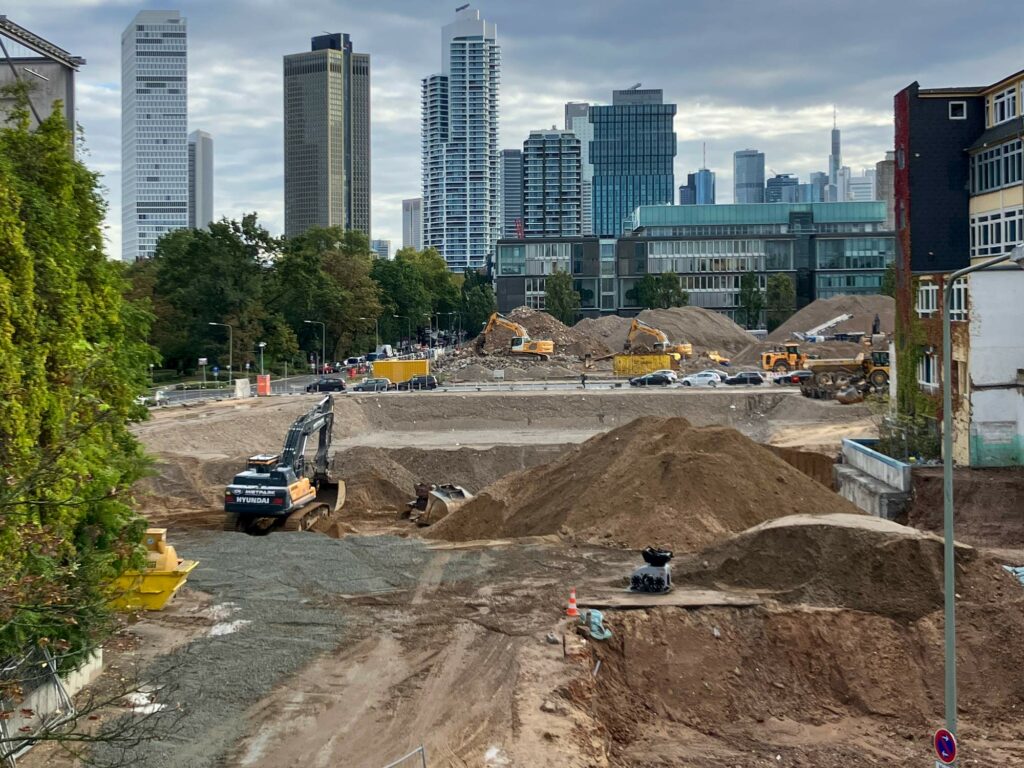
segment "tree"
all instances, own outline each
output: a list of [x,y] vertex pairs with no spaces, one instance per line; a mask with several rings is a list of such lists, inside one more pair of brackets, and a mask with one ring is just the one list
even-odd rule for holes
[[110,628],[107,592],[110,581],[138,558],[144,522],[135,515],[129,490],[147,466],[140,448],[126,425],[140,413],[133,398],[144,389],[152,352],[144,342],[151,318],[143,308],[123,297],[127,289],[121,265],[108,261],[103,251],[102,223],[105,210],[97,178],[70,152],[71,136],[58,107],[32,131],[23,93],[16,98],[8,126],[0,129],[0,477],[5,478],[0,493],[0,658],[16,657],[31,647],[47,646],[58,651],[64,665],[98,642]]
[[767,329],[769,333],[779,326],[795,312],[796,295],[793,280],[787,275],[783,273],[774,273],[768,280],[765,301],[767,312]]
[[679,276],[673,273],[662,273],[657,276],[648,274],[639,280],[634,288],[634,296],[639,306],[650,309],[665,309],[689,305],[689,295],[681,286]]
[[580,294],[574,290],[572,278],[568,272],[556,271],[545,279],[545,304],[547,312],[565,324],[570,325],[574,323],[580,306]]
[[469,271],[464,274],[464,278],[461,290],[461,310],[464,327],[468,336],[472,337],[478,335],[491,315],[498,308],[490,280],[485,274],[477,271]]
[[748,329],[759,325],[761,313],[764,307],[764,295],[759,286],[758,275],[752,271],[741,275],[738,302],[738,317],[742,325]]
[[896,292],[896,268],[894,263],[887,266],[883,274],[880,289],[881,294],[895,298]]

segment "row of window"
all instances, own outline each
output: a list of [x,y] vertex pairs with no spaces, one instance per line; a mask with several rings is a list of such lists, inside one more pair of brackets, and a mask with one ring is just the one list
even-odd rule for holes
[[[918,286],[916,312],[920,318],[930,318],[940,314],[938,285],[930,282],[923,282]],[[954,283],[952,290],[950,319],[956,321],[963,321],[967,319],[967,283],[961,278]]]
[[970,223],[971,258],[1000,255],[1010,250],[1024,239],[1024,208],[1020,207],[971,216]]
[[989,126],[994,126],[1012,119],[1017,116],[1017,85],[1015,84],[1003,91],[986,98],[986,107],[991,121]]
[[981,152],[971,157],[971,194],[979,194],[1020,183],[1022,179],[1022,159],[1024,155],[1020,138]]

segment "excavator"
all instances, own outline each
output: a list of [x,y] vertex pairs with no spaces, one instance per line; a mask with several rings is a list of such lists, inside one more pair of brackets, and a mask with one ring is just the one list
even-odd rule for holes
[[[226,488],[224,497],[225,529],[242,531],[252,535],[266,534],[278,526],[288,531],[308,530],[320,519],[340,508],[344,500],[345,485],[330,476],[328,454],[334,417],[332,396],[328,395],[290,426],[282,452],[277,455],[258,455],[248,458],[246,470],[236,475]],[[315,457],[311,462],[304,456],[307,442],[313,433],[318,433],[318,443]]]
[[649,346],[658,353],[676,354],[684,359],[693,356],[693,348],[691,343],[671,343],[664,332],[636,318],[633,318],[625,343],[624,352],[630,352],[635,348],[638,337],[645,336],[652,338],[653,342]]
[[554,352],[554,342],[550,340],[532,340],[526,328],[521,325],[497,312],[493,312],[480,337],[486,338],[487,334],[497,328],[505,328],[513,333],[508,352],[516,355],[532,356],[546,361]]

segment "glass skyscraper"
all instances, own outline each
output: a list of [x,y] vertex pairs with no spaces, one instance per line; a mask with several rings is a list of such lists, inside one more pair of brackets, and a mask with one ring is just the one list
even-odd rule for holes
[[581,188],[582,177],[580,140],[571,130],[533,131],[524,144],[522,160],[524,234],[526,238],[572,236],[582,234],[581,212],[582,197]]
[[613,92],[612,106],[590,106],[589,117],[594,130],[589,159],[593,167],[593,224],[595,235],[621,235],[623,221],[640,205],[672,204],[675,189],[673,167],[676,151],[676,137],[673,127],[676,105],[664,103],[661,89],[633,89]]
[[500,230],[499,150],[498,143],[500,51],[496,38],[496,27],[480,18],[480,12],[465,5],[457,9],[455,20],[442,29],[443,72],[423,78],[421,92],[422,106],[423,246],[436,248],[444,257],[450,269],[458,272],[482,267],[494,249]]
[[189,183],[187,131],[187,21],[176,11],[140,11],[124,31],[121,38],[122,94],[122,260],[129,262],[152,257],[157,240],[166,232],[188,227]]
[[765,155],[755,149],[739,150],[734,153],[734,204],[765,203]]
[[520,238],[519,231],[523,224],[523,154],[521,149],[505,149],[500,152],[501,218],[501,237],[506,238]]

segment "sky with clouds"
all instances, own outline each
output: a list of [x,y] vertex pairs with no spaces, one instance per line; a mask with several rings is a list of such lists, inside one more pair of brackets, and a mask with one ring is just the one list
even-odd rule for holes
[[[707,142],[708,166],[717,173],[718,203],[732,200],[731,157],[734,150],[752,147],[765,152],[768,169],[802,176],[826,169],[833,103],[843,132],[843,159],[856,173],[880,160],[892,143],[892,95],[915,79],[924,87],[984,85],[1024,68],[1024,5],[1017,0],[815,0],[561,0],[481,0],[473,5],[497,27],[502,52],[501,147],[520,147],[530,130],[563,124],[563,104],[570,100],[610,103],[612,90],[638,83],[664,90],[666,100],[678,104],[676,183],[701,165],[701,142]],[[88,61],[79,74],[77,117],[85,132],[88,164],[102,173],[109,195],[108,235],[111,255],[120,254],[120,34],[139,9],[174,8],[187,17],[189,38],[189,129],[213,133],[215,145],[215,215],[234,217],[254,210],[274,233],[283,229],[282,55],[308,50],[310,37],[323,32],[349,32],[357,51],[371,54],[373,236],[401,243],[401,199],[420,195],[419,85],[422,77],[441,70],[440,29],[453,18],[456,0],[214,0],[153,3],[121,0],[6,0],[2,12],[23,26]]]

